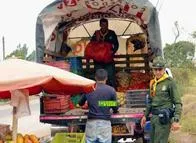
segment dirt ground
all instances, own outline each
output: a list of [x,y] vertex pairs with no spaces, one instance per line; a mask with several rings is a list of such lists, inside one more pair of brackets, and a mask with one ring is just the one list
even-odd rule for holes
[[[168,143],[196,143],[196,133],[195,129],[196,125],[196,120],[190,120],[190,118],[196,118],[196,94],[185,94],[182,99],[183,103],[182,121],[181,123],[182,127],[180,131],[176,132],[171,132],[170,137],[170,142]],[[186,126],[190,124],[190,127],[188,127]],[[191,121],[193,122],[190,122]]]
[[196,143],[196,134],[187,133],[181,132],[175,132],[171,133],[172,141],[171,139],[169,143]]

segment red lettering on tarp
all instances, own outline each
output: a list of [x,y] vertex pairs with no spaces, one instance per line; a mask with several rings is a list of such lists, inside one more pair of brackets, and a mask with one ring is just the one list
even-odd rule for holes
[[119,14],[121,10],[120,5],[118,4],[113,6],[109,9],[109,10],[115,13]]
[[142,16],[144,12],[146,9],[144,6],[142,9],[141,7],[141,10],[137,12],[136,16],[142,20]]
[[85,3],[87,7],[87,8],[92,9],[94,9],[99,10],[108,6],[108,2],[106,2],[103,0],[99,1],[87,0],[85,2]]
[[77,5],[77,1],[80,1],[78,0],[64,0],[65,7],[66,6],[76,6]]
[[62,3],[56,7],[59,9],[63,9],[63,3]]
[[67,17],[71,17],[72,15],[72,13],[70,13],[66,14]]
[[136,16],[141,19],[141,18],[143,14],[143,12],[137,12]]
[[74,51],[73,52],[74,55],[80,54],[85,48],[87,45],[87,41],[80,41],[75,47]]
[[129,4],[126,3],[124,7],[124,12],[128,12],[130,8]]

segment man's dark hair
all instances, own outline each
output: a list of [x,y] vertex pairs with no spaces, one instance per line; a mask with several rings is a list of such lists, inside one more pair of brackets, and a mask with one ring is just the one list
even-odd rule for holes
[[96,70],[95,76],[96,80],[101,81],[103,81],[107,79],[108,74],[106,70],[102,69],[97,69],[99,70]]
[[100,20],[100,24],[103,23],[108,23],[108,20],[104,18],[101,18]]

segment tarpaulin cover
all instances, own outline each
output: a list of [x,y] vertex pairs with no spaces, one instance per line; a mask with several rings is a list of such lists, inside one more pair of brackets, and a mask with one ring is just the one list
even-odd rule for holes
[[[161,41],[160,30],[157,11],[153,5],[147,0],[56,0],[41,11],[41,12],[38,16],[36,26],[36,53],[38,62],[42,62],[44,54],[45,49],[56,52],[60,51],[60,46],[62,42],[63,33],[61,30],[65,30],[69,33],[71,33],[70,31],[79,26],[86,23],[90,25],[92,21],[98,20],[102,17],[108,18],[109,20],[114,19],[121,21],[118,25],[116,21],[109,23],[112,27],[116,27],[120,24],[120,27],[114,30],[116,34],[119,35],[118,29],[120,29],[122,35],[123,33],[123,29],[125,24],[129,25],[129,20],[133,21],[143,28],[148,34],[149,41],[149,45],[152,49],[155,55],[161,55],[162,53]],[[93,31],[98,30],[93,26],[89,26],[88,31]],[[81,35],[82,31],[80,30],[76,32],[76,38],[80,32]],[[87,33],[88,36],[91,37],[93,33],[89,32],[91,33]],[[131,26],[134,25],[132,22]]]
[[67,71],[46,65],[27,61],[18,59],[10,59],[4,61],[0,63],[0,98],[10,98],[11,96],[10,91],[16,90],[19,89],[27,89],[29,90],[29,94],[32,95],[40,93],[41,91],[45,91],[46,93],[65,94],[73,94],[84,93],[89,92],[94,90],[95,82],[95,81],[85,78]]

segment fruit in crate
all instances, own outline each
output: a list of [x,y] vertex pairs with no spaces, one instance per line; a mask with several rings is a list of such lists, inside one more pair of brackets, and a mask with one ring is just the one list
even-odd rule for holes
[[124,105],[125,103],[125,93],[123,92],[117,92],[117,101],[120,106]]
[[17,143],[24,143],[24,139],[22,134],[18,133],[20,134],[17,134]]
[[12,139],[12,132],[11,131],[7,132],[7,134],[5,136],[5,140],[7,141],[11,141]]
[[30,136],[26,134],[24,137],[24,143],[33,143],[30,139],[29,137]]
[[116,74],[117,83],[118,87],[125,88],[125,89],[129,86],[130,82],[130,76],[127,72],[123,71],[121,71]]
[[4,143],[14,143],[14,141],[7,141]]
[[112,133],[115,134],[123,134],[127,133],[127,129],[125,125],[113,125],[112,128]]
[[[40,143],[38,138],[34,135],[30,135],[26,134],[24,136],[20,133],[18,133],[17,136],[17,142],[16,143]],[[6,142],[4,143],[14,143],[11,139],[12,138],[8,137],[10,138],[6,137]],[[10,134],[9,136],[11,136]]]
[[38,138],[34,135],[29,135],[30,140],[34,143],[39,143],[39,142]]

